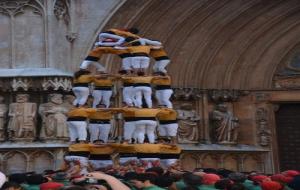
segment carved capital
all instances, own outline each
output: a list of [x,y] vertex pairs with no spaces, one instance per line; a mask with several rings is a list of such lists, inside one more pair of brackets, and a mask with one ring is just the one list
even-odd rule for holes
[[175,88],[173,89],[174,91],[174,95],[173,95],[176,100],[193,100],[201,98],[203,94],[203,91],[199,89],[195,88]]
[[68,25],[70,21],[70,17],[69,10],[70,1],[68,0],[56,0],[54,5],[54,9],[53,10],[54,14],[58,20],[64,20],[65,24]]
[[271,130],[269,129],[268,122],[268,112],[265,108],[261,107],[257,109],[256,114],[257,131],[258,139],[258,144],[260,144],[262,146],[268,146],[270,145],[271,137]]
[[11,88],[12,86],[13,91],[24,90],[24,91],[28,91],[28,90],[31,86],[32,85],[32,81],[30,79],[26,78],[13,78],[11,84]]
[[214,90],[208,90],[208,94],[210,99],[214,102],[216,103],[223,102],[231,102],[238,101],[239,97],[242,95],[248,94],[246,93],[248,92],[244,92],[240,90],[233,90],[235,89],[229,90],[231,89],[218,90],[212,89]]

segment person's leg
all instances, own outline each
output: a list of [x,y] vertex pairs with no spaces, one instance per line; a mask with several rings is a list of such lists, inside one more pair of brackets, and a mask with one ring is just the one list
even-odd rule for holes
[[167,136],[167,131],[165,125],[161,125],[161,123],[158,127],[158,132],[159,136],[163,137]]
[[110,106],[110,100],[112,95],[112,91],[110,90],[106,90],[102,92],[102,98],[103,96],[102,101],[103,103],[106,107],[107,108],[111,107]]
[[178,125],[177,123],[173,123],[171,124],[167,124],[166,127],[167,132],[167,136],[171,137],[171,142],[172,144],[176,144],[177,142],[177,135]]
[[87,123],[84,121],[76,121],[76,126],[78,138],[78,140],[82,142],[85,141],[86,141],[87,137]]
[[67,121],[68,131],[69,129],[69,135],[71,143],[75,143],[76,141],[77,135],[77,131],[74,125],[73,126],[73,121]]
[[134,87],[135,97],[135,106],[141,108],[142,106],[142,93],[143,87]]
[[99,124],[89,124],[88,129],[89,129],[90,137],[90,142],[95,142],[93,141],[98,140],[99,134]]
[[170,62],[170,60],[168,59],[164,60],[162,60],[155,62],[157,63],[158,71],[159,72],[167,73],[167,70],[165,68]]
[[145,135],[146,126],[144,121],[136,121],[136,131],[135,131],[137,136],[138,142],[139,143],[141,144],[144,143]]
[[122,59],[122,63],[121,70],[124,70],[130,72],[132,69],[132,57],[127,57]]
[[149,140],[149,143],[155,143],[155,130],[157,125],[156,121],[152,121],[148,120],[150,121],[147,120],[146,125],[146,133]]
[[133,134],[136,128],[135,123],[134,121],[129,121],[131,122],[125,122],[124,125],[124,130],[123,128],[124,136],[124,140],[129,142],[133,138]]
[[163,105],[162,97],[163,95],[162,94],[162,90],[156,90],[155,93],[155,95],[158,105]]
[[111,124],[101,124],[100,127],[100,134],[99,139],[103,141],[105,143],[109,142],[108,141],[109,134],[111,129]]
[[148,108],[152,108],[152,99],[151,94],[152,96],[152,91],[151,87],[141,87],[142,89],[143,95],[145,99],[146,103],[148,107]]
[[161,95],[162,100],[162,104],[167,106],[167,108],[173,108],[172,101],[171,103],[170,99],[173,93],[173,90],[169,89],[164,89],[166,90],[160,90],[162,94]]
[[134,91],[133,87],[129,86],[131,87],[124,87],[123,90],[123,102],[125,102],[127,106],[133,106],[133,98],[134,94],[133,96],[134,92],[132,91]]
[[80,96],[78,104],[81,106],[86,104],[89,94],[89,88],[87,87],[77,87],[80,88]]
[[101,102],[103,91],[101,90],[94,90],[92,93],[93,98],[93,102],[92,107],[95,108],[96,108],[99,103]]

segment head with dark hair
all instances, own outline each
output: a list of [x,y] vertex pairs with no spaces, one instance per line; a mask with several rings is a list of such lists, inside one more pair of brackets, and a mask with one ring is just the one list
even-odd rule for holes
[[71,186],[67,186],[61,189],[64,190],[87,190],[87,189],[81,186],[73,185]]
[[47,179],[45,178],[40,174],[34,174],[26,176],[26,182],[29,184],[33,185],[37,185],[47,182]]
[[236,183],[232,185],[228,190],[247,190],[245,186],[243,184],[239,183]]
[[161,167],[152,167],[150,168],[149,168],[145,171],[148,172],[153,172],[157,174],[158,176],[162,176],[164,172],[164,169]]
[[158,178],[157,179],[155,183],[155,185],[156,185],[162,188],[168,189],[168,187],[170,187],[173,183],[174,181],[175,183],[175,179],[170,176],[166,175],[163,175]]
[[139,29],[134,27],[130,28],[129,27],[128,31],[133,34],[138,34],[139,33]]
[[74,73],[74,78],[76,79],[83,75],[87,75],[92,73],[91,72],[85,69],[81,69],[77,71]]
[[288,184],[289,187],[295,189],[300,189],[300,175],[298,175],[294,177],[292,181]]
[[229,174],[233,173],[233,171],[222,168],[220,169],[218,169],[217,172],[218,175],[224,177],[222,178],[227,178]]
[[19,183],[11,182],[6,182],[2,185],[1,190],[21,190],[22,188],[22,187]]
[[189,172],[186,173],[182,175],[183,179],[183,180],[186,185],[186,188],[183,190],[198,190],[198,186],[202,185],[202,177],[199,176]]
[[16,174],[12,174],[8,176],[8,181],[11,182],[17,183],[20,184],[24,183],[26,180],[26,174],[22,173],[14,173]]
[[213,174],[217,174],[217,170],[213,168],[203,168],[203,172]]
[[227,179],[222,179],[218,181],[214,184],[214,186],[217,190],[218,189],[222,190],[229,189],[232,185],[233,184],[231,180]]
[[237,172],[233,172],[235,173],[230,173],[228,176],[228,178],[236,183],[243,183],[247,178],[244,174]]

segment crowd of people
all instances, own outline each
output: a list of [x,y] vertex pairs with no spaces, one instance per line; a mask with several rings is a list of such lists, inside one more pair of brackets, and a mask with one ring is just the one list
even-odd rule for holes
[[111,168],[104,171],[96,171],[88,173],[82,176],[70,177],[65,171],[61,170],[56,171],[48,170],[41,174],[37,174],[33,172],[25,173],[17,173],[6,176],[0,172],[0,186],[2,190],[88,190],[162,190],[166,189],[171,190],[300,190],[300,172],[293,170],[288,170],[278,174],[268,175],[257,172],[241,173],[224,169],[202,168],[196,168],[193,172],[184,171],[174,168],[163,169],[162,167],[157,166],[142,170],[130,170],[123,172],[118,168]]

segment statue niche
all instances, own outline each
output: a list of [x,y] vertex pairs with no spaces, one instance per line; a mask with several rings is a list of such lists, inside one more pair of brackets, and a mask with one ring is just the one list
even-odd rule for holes
[[199,138],[199,125],[200,117],[194,109],[193,109],[191,104],[189,103],[185,103],[180,106],[179,109],[176,110],[178,115],[177,116],[179,126],[178,129],[178,142],[183,143],[198,142]]
[[0,96],[0,141],[4,141],[5,139],[5,126],[7,115],[8,110],[7,106],[3,103],[4,101],[4,97],[2,96]]
[[9,119],[8,128],[9,140],[18,140],[16,139],[25,140],[33,140],[36,136],[36,115],[37,107],[36,103],[27,102],[29,101],[29,95],[27,94],[18,94],[16,97],[16,102],[10,104],[9,107],[9,115],[8,113]]
[[219,144],[236,144],[237,142],[239,122],[238,118],[234,116],[232,112],[228,110],[228,108],[226,104],[221,103],[217,105],[215,110],[211,112],[210,117],[210,119],[212,123],[212,128],[211,132],[212,139],[218,143]]
[[50,94],[49,97],[49,102],[40,105],[39,110],[39,114],[41,115],[42,121],[42,127],[40,137],[43,139],[53,139],[64,140],[68,140],[68,131],[66,123],[67,117],[66,115],[68,111],[68,109],[63,103],[62,95],[60,94]]

